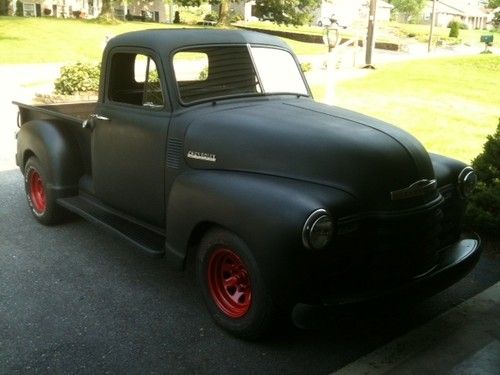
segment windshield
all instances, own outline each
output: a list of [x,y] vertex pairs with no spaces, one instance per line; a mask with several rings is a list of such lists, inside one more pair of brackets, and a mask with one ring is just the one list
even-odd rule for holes
[[246,46],[229,46],[201,47],[179,51],[173,56],[173,65],[181,101],[187,104],[199,101],[209,100],[224,97],[231,97],[255,95],[280,94],[309,95],[307,88],[295,60],[291,54],[284,50],[268,47]]

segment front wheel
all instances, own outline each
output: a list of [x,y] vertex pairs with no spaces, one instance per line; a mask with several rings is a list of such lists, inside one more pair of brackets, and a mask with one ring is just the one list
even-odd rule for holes
[[274,306],[256,262],[252,254],[244,242],[236,235],[227,230],[210,230],[203,238],[197,255],[196,266],[197,277],[208,309],[217,324],[235,336],[246,339],[257,339],[267,332],[276,314]]

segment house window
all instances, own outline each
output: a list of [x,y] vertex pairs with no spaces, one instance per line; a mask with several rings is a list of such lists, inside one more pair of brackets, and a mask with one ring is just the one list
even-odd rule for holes
[[23,6],[23,15],[26,17],[36,17],[36,11],[35,4],[33,3],[24,3]]

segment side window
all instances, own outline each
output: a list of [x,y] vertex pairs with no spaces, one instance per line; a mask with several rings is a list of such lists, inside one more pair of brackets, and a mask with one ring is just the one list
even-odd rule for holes
[[114,53],[112,57],[108,89],[108,97],[111,101],[152,108],[162,108],[164,105],[164,97],[159,74],[154,60],[149,56],[143,54],[125,53]]

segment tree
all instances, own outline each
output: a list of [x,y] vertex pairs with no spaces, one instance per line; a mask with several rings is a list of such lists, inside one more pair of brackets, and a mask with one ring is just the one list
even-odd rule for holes
[[266,16],[273,19],[277,24],[284,24],[301,25],[309,22],[314,12],[321,4],[321,0],[256,0],[257,11],[259,16]]
[[393,5],[395,10],[399,13],[404,15],[407,19],[413,17],[418,17],[421,13],[425,6],[427,0],[392,0],[391,4]]
[[500,29],[500,11],[496,12],[493,19],[492,20],[492,24],[496,29]]
[[487,6],[487,8],[493,9],[497,9],[495,8],[500,7],[500,0],[489,0]]
[[112,19],[114,19],[113,2],[113,0],[102,0],[102,5],[101,12],[99,16],[99,18]]
[[11,7],[11,0],[0,0],[0,15],[9,15],[9,11]]

